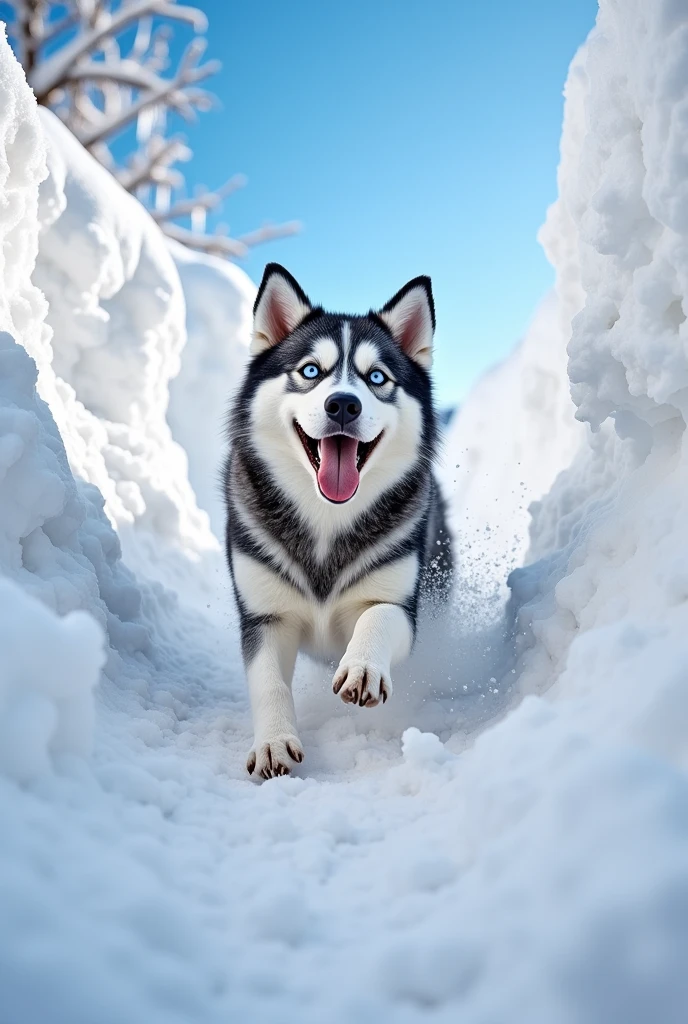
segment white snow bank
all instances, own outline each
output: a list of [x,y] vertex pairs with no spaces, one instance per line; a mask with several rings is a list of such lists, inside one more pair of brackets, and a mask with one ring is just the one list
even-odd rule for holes
[[[120,683],[127,678],[149,679],[153,668],[146,657],[152,632],[163,641],[174,596],[138,584],[121,562],[120,542],[103,507],[106,494],[111,519],[126,523],[126,501],[137,487],[149,500],[140,502],[139,526],[157,547],[156,560],[139,557],[161,577],[169,574],[170,548],[184,549],[178,561],[217,549],[186,479],[184,453],[172,442],[163,418],[167,399],[160,349],[172,365],[166,339],[184,336],[183,301],[175,268],[146,214],[132,201],[127,220],[112,228],[119,196],[108,193],[90,160],[59,125],[56,134],[67,155],[66,162],[44,133],[34,99],[4,38],[0,39],[0,574],[2,586],[2,665],[0,673],[0,765],[21,781],[43,774],[53,755],[89,752],[94,735],[94,688],[109,645],[105,679]],[[130,264],[130,286],[143,273],[152,291],[167,295],[160,267],[166,269],[169,295],[176,296],[173,317],[162,300],[156,318],[150,313],[145,286],[140,303],[134,296],[129,346],[140,373],[130,375],[131,426],[101,420],[81,403],[72,386],[54,373],[55,349],[70,342],[72,326],[91,317],[127,326],[121,309],[126,282],[110,274],[110,288],[116,296],[107,312],[97,308],[98,289],[76,293],[64,268],[105,278],[122,253],[136,251]],[[55,278],[65,287],[50,309],[35,279],[59,293]],[[55,225],[69,225],[73,232],[60,247]],[[144,262],[144,252],[158,248],[162,254],[158,264]],[[74,360],[70,373],[80,387],[79,360]],[[39,235],[55,261],[39,253]],[[99,386],[106,396],[111,382],[103,373]],[[86,255],[87,239],[101,239]],[[46,179],[46,151],[52,170]],[[36,259],[42,265],[32,283]],[[118,392],[127,390],[120,375]],[[127,447],[117,450],[115,436]]]
[[0,769],[24,782],[46,771],[52,755],[64,753],[87,754],[92,744],[94,709],[92,691],[104,662],[104,630],[114,630],[122,650],[136,651],[141,647],[142,627],[122,621],[138,617],[140,595],[118,562],[119,543],[102,509],[102,498],[93,488],[79,491],[70,472],[62,442],[49,410],[36,393],[36,365],[8,332],[0,331],[0,650]]
[[522,562],[528,543],[529,505],[548,491],[559,471],[569,463],[585,432],[575,420],[566,373],[566,342],[559,299],[552,293],[542,301],[524,337],[511,355],[480,379],[453,420],[445,442],[441,480],[450,505],[458,552],[459,571],[485,598],[495,587],[503,597],[504,582],[510,570]]
[[220,470],[225,453],[225,425],[233,390],[239,384],[247,359],[252,326],[252,311],[257,289],[242,269],[228,261],[190,250],[171,241],[170,249],[180,276],[186,304],[186,322],[187,338],[179,374],[170,381],[168,418],[174,438],[185,449],[189,464],[189,478],[199,504],[210,516],[211,525],[217,537],[224,536],[224,506],[221,499]]
[[35,358],[45,348],[49,331],[43,324],[47,306],[43,296],[30,279],[36,256],[38,227],[37,213],[38,185],[46,175],[45,149],[35,101],[25,82],[23,71],[12,55],[1,25],[0,38],[0,193],[3,201],[0,212],[0,330],[12,332]]
[[556,680],[561,693],[595,695],[595,704],[619,729],[683,762],[688,754],[688,740],[677,740],[686,723],[679,666],[688,628],[684,558],[688,545],[684,496],[688,490],[685,442],[688,384],[688,189],[686,185],[688,12],[668,0],[651,5],[629,0],[622,5],[602,3],[597,28],[572,69],[567,91],[567,112],[559,177],[560,198],[551,213],[543,238],[557,267],[563,297],[581,289],[586,303],[574,320],[569,349],[569,368],[578,417],[600,431],[534,511],[532,554],[544,560],[515,575],[513,584],[523,626],[531,622],[536,645],[525,655],[522,686],[537,690]]
[[[187,483],[185,454],[172,440],[165,419],[168,379],[177,370],[184,337],[184,302],[178,275],[158,230],[138,204],[123,193],[47,111],[40,113],[4,37],[0,41],[0,573],[4,579],[3,604],[13,603],[4,618],[0,724],[4,769],[25,780],[44,771],[50,754],[88,752],[93,738],[94,695],[104,640],[110,643],[107,677],[118,681],[129,675],[148,677],[153,669],[143,656],[152,631],[164,636],[167,612],[176,599],[159,590],[152,608],[149,588],[139,586],[120,561],[120,542],[110,522],[118,524],[141,568],[156,578],[184,578],[199,591],[209,587],[183,568],[191,560],[215,558],[217,545]],[[28,592],[23,601],[13,584]]]
[[10,580],[0,579],[0,644],[3,653],[0,665],[0,770],[21,782],[26,782],[50,770],[51,756],[68,753],[84,756],[90,753],[93,730],[94,709],[91,691],[96,684],[105,659],[102,630],[90,615],[76,610],[61,618]]
[[[217,543],[188,483],[186,453],[173,441],[166,417],[170,380],[180,369],[180,355],[185,339],[183,290],[166,242],[151,218],[79,144],[55,116],[42,108],[41,119],[48,143],[48,177],[41,187],[39,250],[33,279],[48,300],[47,323],[52,329],[51,372],[57,376],[60,407],[53,409],[73,468],[80,478],[96,485],[105,497],[107,512],[118,528],[125,548],[149,574],[174,583],[184,574],[178,563],[216,551]],[[163,567],[155,549],[161,541],[168,546],[171,567]]]
[[[0,575],[0,768],[18,779],[25,781],[47,769],[50,754],[89,752],[93,731],[93,689],[103,662],[103,630],[110,612],[100,593],[100,583],[113,585],[113,556],[119,545],[97,502],[78,496],[61,441],[48,407],[36,396],[36,366],[14,337],[38,355],[48,348],[49,331],[43,322],[47,304],[30,279],[37,248],[39,183],[45,175],[45,149],[35,104],[4,38],[0,40],[0,235]],[[87,609],[100,624],[80,609]]]

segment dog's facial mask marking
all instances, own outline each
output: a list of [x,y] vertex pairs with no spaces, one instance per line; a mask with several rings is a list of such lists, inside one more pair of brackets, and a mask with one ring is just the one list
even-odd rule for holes
[[[381,483],[387,475],[391,482],[397,477],[400,451],[416,453],[423,442],[420,410],[413,379],[424,373],[431,362],[434,314],[429,278],[417,278],[407,284],[379,312],[356,318],[324,313],[320,307],[314,308],[302,288],[287,271],[275,264],[268,265],[256,299],[252,352],[259,358],[262,379],[254,406],[254,434],[267,462],[290,491],[289,475],[294,461],[309,474],[320,499],[333,504],[347,504],[359,493],[363,473],[370,471],[372,456]],[[361,501],[366,504],[370,487],[363,489]]]

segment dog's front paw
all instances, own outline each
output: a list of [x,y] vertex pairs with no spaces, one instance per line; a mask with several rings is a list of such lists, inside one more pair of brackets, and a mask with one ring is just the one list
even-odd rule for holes
[[266,741],[256,743],[248,755],[246,766],[249,774],[259,776],[266,779],[289,774],[294,762],[301,763],[304,758],[304,752],[300,741],[296,735],[285,733],[273,737]]
[[389,672],[365,661],[349,660],[345,655],[338,668],[333,680],[333,691],[340,696],[343,701],[347,703],[357,704],[362,707],[372,708],[386,701],[392,692],[392,685]]

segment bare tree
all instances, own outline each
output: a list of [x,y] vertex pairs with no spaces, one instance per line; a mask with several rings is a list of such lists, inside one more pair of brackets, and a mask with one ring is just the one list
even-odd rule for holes
[[[86,148],[128,189],[143,201],[166,234],[195,249],[235,258],[243,256],[249,247],[274,238],[294,234],[300,229],[296,221],[280,225],[268,224],[249,234],[232,238],[225,225],[210,233],[206,230],[207,213],[217,208],[225,198],[245,184],[244,176],[236,175],[216,191],[201,189],[193,197],[179,197],[186,180],[178,165],[192,156],[183,136],[172,132],[170,123],[176,115],[190,122],[213,105],[213,97],[200,84],[220,69],[217,61],[204,61],[206,16],[194,7],[177,3],[177,0],[9,0],[15,19],[9,26],[10,37],[39,103],[54,110]],[[192,32],[192,38],[175,67],[170,54],[174,29],[181,25]],[[120,140],[117,150],[129,148],[128,156],[123,164],[113,153],[113,142]],[[132,141],[130,146],[121,146],[121,140]]]

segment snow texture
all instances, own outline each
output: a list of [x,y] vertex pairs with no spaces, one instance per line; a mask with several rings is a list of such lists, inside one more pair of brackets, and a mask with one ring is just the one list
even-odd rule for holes
[[[81,146],[51,112],[41,107],[40,115],[47,144],[48,176],[41,186],[39,198],[40,244],[33,279],[49,302],[45,321],[52,331],[50,372],[58,377],[61,403],[54,411],[73,469],[80,478],[97,486],[106,500],[106,511],[118,530],[124,547],[147,572],[175,584],[183,571],[178,566],[192,555],[199,558],[218,549],[205,514],[198,509],[187,476],[187,456],[173,440],[166,417],[170,379],[178,373],[185,338],[183,289],[167,244],[152,219]],[[168,565],[163,565],[158,552],[161,540],[168,548]]]
[[458,560],[464,582],[470,581],[487,600],[493,593],[503,600],[508,572],[521,563],[528,547],[529,504],[547,493],[559,471],[569,463],[584,435],[582,426],[576,422],[566,374],[566,323],[562,323],[561,302],[553,292],[543,299],[526,333],[510,356],[479,379],[450,425],[444,447],[442,482],[451,502],[454,534],[458,537]]
[[[685,669],[688,652],[688,456],[685,450],[688,284],[688,9],[676,0],[602,0],[597,26],[573,63],[568,83],[558,199],[542,238],[557,271],[557,299],[547,299],[517,354],[468,401],[449,451],[476,452],[489,485],[487,499],[463,476],[455,519],[504,502],[486,572],[510,559],[524,527],[520,486],[535,501],[526,563],[511,576],[515,650],[503,619],[491,623],[472,583],[459,585],[453,617],[431,630],[398,680],[393,701],[369,714],[337,704],[320,667],[301,666],[295,694],[308,756],[296,775],[256,786],[243,775],[250,728],[230,595],[216,544],[186,478],[186,460],[164,423],[170,379],[183,361],[184,307],[179,275],[189,295],[190,361],[170,411],[175,437],[205,454],[187,398],[202,389],[204,352],[228,373],[243,327],[219,355],[194,320],[193,260],[172,259],[148,219],[37,110],[7,45],[0,43],[0,460],[0,812],[0,982],[3,1024],[162,1024],[253,1019],[305,1023],[365,1021],[569,1024],[684,1024],[688,1002],[688,694]],[[568,420],[563,348],[569,338],[569,371],[580,428]],[[214,410],[221,403],[215,378],[208,384]],[[230,303],[251,291],[238,279]],[[518,477],[507,451],[524,455]]]
[[186,302],[186,323],[187,339],[180,371],[170,382],[170,398],[167,416],[175,439],[185,450],[189,461],[189,478],[200,506],[209,514],[212,528],[218,537],[224,537],[224,507],[221,499],[220,472],[226,445],[224,428],[233,390],[239,383],[247,360],[252,326],[252,312],[257,290],[242,268],[225,260],[188,249],[174,242],[168,242],[180,277]]

